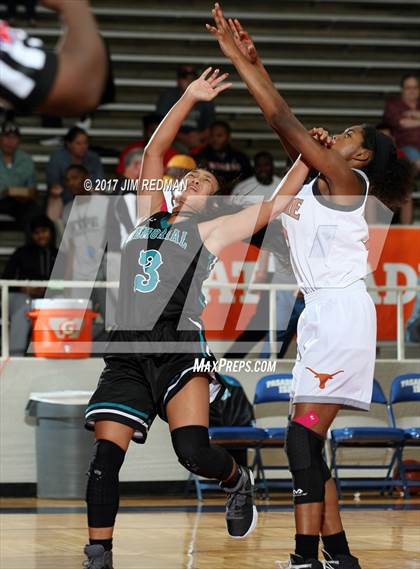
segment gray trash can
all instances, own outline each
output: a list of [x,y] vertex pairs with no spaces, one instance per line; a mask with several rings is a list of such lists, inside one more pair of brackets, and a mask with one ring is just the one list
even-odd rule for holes
[[36,417],[37,496],[44,498],[81,498],[85,497],[86,475],[92,455],[93,439],[92,434],[84,429],[84,412],[92,393],[85,391],[62,391],[45,393],[32,393],[26,408],[27,417]]

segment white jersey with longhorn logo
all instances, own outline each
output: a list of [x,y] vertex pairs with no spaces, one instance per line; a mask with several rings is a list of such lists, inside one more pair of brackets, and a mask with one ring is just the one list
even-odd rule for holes
[[305,308],[299,319],[297,334],[297,359],[293,371],[291,398],[293,403],[320,403],[337,404],[347,408],[369,410],[371,400],[376,349],[376,313],[374,304],[366,289],[368,228],[364,215],[369,183],[363,171],[354,170],[364,186],[364,191],[357,203],[352,206],[337,205],[320,194],[317,177],[305,184],[282,216],[282,221],[290,249],[292,265],[298,284],[305,294]]

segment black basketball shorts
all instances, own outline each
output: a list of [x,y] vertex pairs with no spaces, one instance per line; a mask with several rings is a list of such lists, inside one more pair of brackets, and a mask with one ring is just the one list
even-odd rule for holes
[[[169,320],[159,321],[152,331],[132,331],[114,330],[111,334],[104,359],[105,367],[100,377],[97,388],[90,400],[85,413],[85,427],[92,431],[96,421],[104,420],[113,421],[127,425],[135,430],[133,440],[139,443],[144,443],[149,429],[157,414],[166,421],[166,405],[186,384],[193,376],[206,374],[209,379],[210,401],[221,399],[227,386],[223,377],[211,369],[217,361],[208,346],[200,322],[194,321],[194,326],[186,330],[178,330],[176,322]],[[201,362],[201,371],[197,371],[197,362]]]

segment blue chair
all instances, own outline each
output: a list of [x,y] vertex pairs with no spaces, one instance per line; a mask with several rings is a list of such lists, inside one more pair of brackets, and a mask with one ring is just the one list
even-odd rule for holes
[[[417,405],[415,416],[400,418],[397,423],[394,406],[403,403],[413,403],[418,404],[420,401],[420,373],[412,373],[399,375],[395,377],[391,385],[389,407],[393,427],[401,427],[404,431],[404,449],[408,447],[420,447],[420,437],[419,416],[419,410]],[[408,486],[418,486],[418,482],[406,480],[406,486],[404,488],[404,495],[408,497]],[[404,464],[403,457],[401,457],[402,463],[400,466],[406,479],[406,472],[407,468]],[[420,465],[410,464],[408,468],[411,470],[420,470]]]
[[[283,374],[271,374],[263,377],[257,382],[254,400],[254,408],[257,417],[259,405],[267,404],[290,403],[290,394],[293,376],[288,372]],[[262,441],[261,448],[284,448],[286,440],[287,427],[273,426],[264,429],[268,437]],[[292,488],[292,483],[289,475],[287,480],[270,480],[266,482],[268,486],[280,488]],[[264,471],[273,470],[288,471],[288,466],[280,465],[270,465],[264,464]],[[278,409],[275,414],[278,416]]]
[[[400,481],[391,480],[392,470],[395,464],[400,466],[401,462],[402,450],[404,443],[404,431],[394,427],[386,398],[378,381],[374,380],[372,399],[372,404],[381,405],[386,408],[388,426],[378,427],[374,426],[348,427],[331,430],[332,467],[334,472],[339,495],[341,495],[341,487],[355,486],[363,488],[378,487],[378,479],[358,479],[340,480],[339,470],[350,469],[366,470],[371,469],[387,469],[386,477],[381,480],[382,491],[386,486],[391,487],[402,483],[404,487],[404,474],[401,468],[399,469],[400,475]],[[339,448],[358,448],[376,448],[393,449],[391,462],[387,465],[369,464],[362,465],[350,464],[337,464],[337,452]]]
[[[267,490],[263,464],[262,463],[260,449],[263,442],[268,436],[265,430],[257,427],[254,424],[249,426],[233,426],[211,427],[209,429],[210,443],[230,449],[235,450],[250,449],[254,449],[254,460],[250,468],[255,472],[255,478],[257,487],[263,487],[265,494]],[[198,500],[202,500],[202,492],[205,490],[216,490],[220,487],[214,482],[205,480],[191,474],[189,479],[194,481]],[[223,377],[228,384],[240,387],[240,382],[232,376],[223,375]]]

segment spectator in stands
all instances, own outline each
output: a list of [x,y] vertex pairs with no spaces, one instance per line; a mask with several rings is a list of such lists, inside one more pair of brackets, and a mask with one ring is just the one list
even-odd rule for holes
[[[203,101],[196,104],[183,123],[176,140],[181,146],[181,151],[187,151],[194,147],[207,142],[210,134],[209,129],[215,118],[215,109],[213,101],[205,102]],[[193,81],[197,79],[198,75],[196,68],[191,65],[181,65],[177,71],[177,86],[164,91],[159,98],[156,107],[156,111],[160,116],[165,116]]]
[[262,200],[269,199],[279,184],[280,184],[281,178],[274,173],[274,165],[273,156],[268,152],[259,152],[254,157],[254,175],[236,185],[232,192],[232,195],[245,196],[257,196]]
[[235,184],[252,176],[253,172],[249,159],[245,154],[233,148],[231,144],[231,130],[229,124],[223,121],[215,121],[210,128],[210,137],[207,146],[194,157],[198,164],[203,163],[214,172],[214,173],[221,182],[222,186],[221,193],[229,196]]
[[[65,205],[63,211],[64,232],[60,247],[66,254],[67,259],[66,272],[66,278],[74,280],[82,280],[95,281],[96,279],[103,280],[105,275],[103,261],[107,236],[107,211],[110,197],[99,192],[85,190],[84,182],[88,176],[87,168],[79,164],[68,166],[65,175],[65,181],[74,198]],[[95,308],[98,308],[102,315],[105,315],[105,289],[94,289],[92,295]],[[74,289],[69,292],[73,298],[88,299],[91,292],[87,289]]]
[[178,154],[171,158],[167,165],[164,180],[182,180],[187,173],[196,168],[196,163],[194,159],[188,155]]
[[124,171],[112,196],[110,196],[111,204],[108,208],[108,218],[107,222],[108,238],[108,249],[119,252],[125,240],[135,227],[137,218],[137,189],[133,181],[138,181],[142,163],[143,153],[142,148],[136,148],[125,154],[124,161]]
[[47,213],[50,219],[54,221],[59,231],[59,241],[60,241],[64,228],[65,221],[64,216],[64,211],[67,205],[71,204],[75,195],[78,195],[84,191],[84,181],[89,178],[89,174],[87,170],[83,165],[77,164],[73,164],[69,166],[65,172],[63,185],[67,191],[71,193],[71,199],[64,207],[63,203],[61,187],[59,186],[54,186],[49,190]]
[[1,128],[0,135],[0,213],[12,215],[23,229],[28,232],[30,219],[42,210],[37,203],[35,166],[31,156],[19,148],[21,138],[18,126],[11,122],[4,122]]
[[76,196],[89,195],[91,194],[85,190],[85,180],[89,178],[89,173],[86,167],[80,164],[72,164],[65,170],[64,180],[64,184],[67,190],[71,192],[72,198],[64,207],[62,217],[64,223],[67,223],[73,204],[73,200]]
[[[118,281],[120,274],[121,248],[127,237],[133,230],[137,221],[137,183],[139,178],[143,156],[143,149],[138,147],[125,154],[124,161],[124,171],[115,190],[107,198],[108,202],[106,226],[106,256],[104,264],[107,281]],[[110,327],[115,323],[118,294],[118,289],[111,289],[106,290],[106,328]]]
[[126,191],[129,186],[133,187],[133,184],[127,184],[126,181],[129,180],[138,180],[140,174],[143,158],[143,148],[135,148],[126,154],[124,160],[124,166],[123,175],[120,180],[120,193]]
[[[392,223],[395,224],[399,223],[404,225],[408,225],[412,223],[413,219],[413,200],[412,193],[411,190],[405,202],[395,213],[392,219]],[[380,123],[375,127],[384,134],[388,136],[396,143],[395,138],[392,134],[390,126],[385,123]],[[403,158],[407,159],[405,152],[397,146],[397,154],[398,158]],[[367,206],[367,211],[370,212],[370,203]],[[369,219],[369,222],[373,223],[373,220]]]
[[417,75],[411,73],[404,76],[401,81],[401,92],[399,96],[389,99],[386,104],[383,118],[383,122],[389,126],[392,134],[395,139],[397,146],[403,150],[407,158],[414,163],[418,171],[420,171],[420,92],[419,79]]
[[85,131],[78,127],[71,127],[64,138],[64,147],[55,151],[51,156],[47,168],[47,184],[49,193],[48,206],[48,214],[51,219],[56,219],[56,212],[52,210],[50,197],[60,197],[64,205],[73,200],[73,195],[70,189],[66,188],[65,183],[65,173],[70,165],[83,165],[86,169],[93,184],[95,185],[96,180],[105,178],[102,164],[99,155],[95,152],[89,150],[89,140]]
[[[196,168],[196,162],[191,156],[180,154],[178,154],[171,158],[167,165],[164,180],[166,182],[172,182],[181,181],[187,173]],[[165,201],[162,205],[161,211],[168,211],[172,212],[175,202],[174,187],[168,186],[168,188],[163,190]]]
[[[233,189],[232,196],[234,196],[233,203],[245,205],[268,199],[273,193],[281,181],[281,177],[275,176],[273,156],[267,152],[260,152],[254,156],[254,175],[240,183]],[[268,291],[261,291],[260,298],[253,316],[249,322],[246,329],[241,333],[224,356],[228,358],[243,358],[249,353],[254,345],[261,340],[265,338],[265,343],[261,353],[261,357],[269,357],[270,346],[268,341],[269,315],[269,296]],[[276,335],[278,360],[283,358],[291,341],[296,333],[297,321],[304,307],[302,294],[297,295],[292,291],[276,291],[276,311],[277,331]],[[290,264],[286,258],[276,256],[265,249],[261,249],[253,282],[259,283],[296,284]]]
[[[152,135],[162,120],[162,116],[156,113],[151,113],[143,117],[143,139],[129,145],[123,149],[119,157],[119,162],[117,168],[117,173],[123,175],[126,167],[125,159],[128,153],[137,149],[142,149],[146,146]],[[164,164],[165,168],[170,159],[178,153],[178,151],[171,147],[166,152],[164,156]]]
[[[254,175],[238,184],[232,191],[232,196],[236,196],[232,203],[246,205],[267,199],[271,196],[282,179],[274,174],[274,163],[272,155],[267,152],[259,152],[254,157]],[[266,337],[269,324],[269,291],[261,291],[256,309],[246,328],[238,337],[224,357],[231,358],[243,358],[250,352],[253,346]],[[253,281],[257,283],[271,283],[275,272],[275,264],[274,255],[265,249],[261,249],[258,259]]]
[[15,0],[7,0],[7,13],[6,18],[12,26],[16,17],[16,8],[19,3],[24,5],[26,9],[26,17],[28,24],[32,26],[36,25],[36,8],[37,0],[25,0],[18,2]]
[[[48,280],[55,264],[58,252],[55,246],[55,235],[54,224],[44,215],[33,217],[30,223],[30,232],[31,238],[28,245],[18,248],[9,259],[3,274],[3,278],[8,279]],[[22,287],[13,289],[10,295],[10,306],[9,310],[10,326],[10,346],[11,354],[17,356],[24,356],[28,343],[28,336],[32,325],[26,314],[30,309],[30,300],[43,297],[45,293],[45,288]],[[62,271],[56,267],[56,274],[63,276]]]

